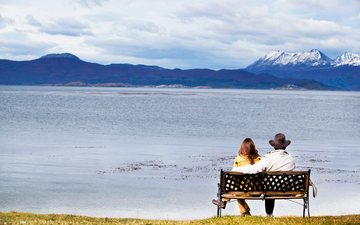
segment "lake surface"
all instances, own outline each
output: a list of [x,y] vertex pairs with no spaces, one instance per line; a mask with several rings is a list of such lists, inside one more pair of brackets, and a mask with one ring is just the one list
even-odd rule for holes
[[[332,215],[360,213],[360,106],[360,92],[293,91],[269,90],[177,89],[64,87],[0,86],[0,211],[24,211],[38,213],[67,213],[96,216],[183,219],[204,218],[216,215],[216,208],[210,201],[216,197],[219,169],[230,169],[243,138],[252,137],[262,155],[270,150],[269,140],[278,132],[284,132],[293,143],[288,147],[289,153],[294,156],[298,170],[312,169],[312,177],[319,189],[318,197],[310,199],[311,215]],[[274,215],[302,215],[302,206],[286,201],[276,201]],[[263,201],[248,201],[254,215],[265,215]],[[224,214],[239,215],[236,203],[230,203]]]

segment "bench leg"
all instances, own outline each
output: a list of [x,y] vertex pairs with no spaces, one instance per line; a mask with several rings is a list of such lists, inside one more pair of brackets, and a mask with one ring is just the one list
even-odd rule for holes
[[308,217],[310,217],[310,213],[309,200],[309,196],[307,196],[307,197],[302,200],[304,200],[303,209],[303,217],[305,217],[305,214],[307,208]]
[[310,207],[309,196],[307,196],[307,204],[308,214],[309,219],[310,217]]
[[221,201],[219,198],[219,203],[220,203],[217,207],[217,217],[221,217]]
[[219,199],[219,203],[220,203],[218,207],[219,209],[219,217],[221,217],[222,216],[221,211],[222,210],[221,206],[223,205],[223,201],[221,197]]
[[307,202],[305,197],[303,200],[304,201],[303,204],[303,219],[305,217],[305,213]]
[[221,207],[222,203],[221,192],[221,188],[219,183],[218,185],[218,191],[217,195],[218,199],[217,214],[217,217],[221,217]]

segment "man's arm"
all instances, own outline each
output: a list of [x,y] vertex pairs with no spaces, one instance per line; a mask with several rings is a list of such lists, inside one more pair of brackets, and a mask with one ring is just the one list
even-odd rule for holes
[[232,169],[231,171],[234,171],[244,173],[248,173],[252,174],[260,172],[265,171],[267,163],[268,163],[267,159],[264,157],[257,163],[252,165],[237,167]]

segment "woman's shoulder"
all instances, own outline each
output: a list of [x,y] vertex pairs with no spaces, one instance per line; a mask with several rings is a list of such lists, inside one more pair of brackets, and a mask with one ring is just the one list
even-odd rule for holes
[[234,160],[234,166],[240,166],[248,160],[244,157],[240,155],[237,155]]
[[237,155],[235,158],[235,161],[246,161],[247,159],[247,158],[241,155]]
[[258,153],[254,158],[255,163],[261,160],[261,157]]

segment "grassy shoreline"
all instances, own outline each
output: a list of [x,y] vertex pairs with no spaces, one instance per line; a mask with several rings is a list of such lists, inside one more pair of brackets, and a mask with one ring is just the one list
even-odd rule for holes
[[102,218],[82,216],[59,214],[38,214],[14,212],[0,212],[0,225],[17,224],[29,224],[33,225],[42,224],[60,224],[58,225],[76,224],[80,225],[84,224],[101,224],[105,225],[120,224],[135,224],[139,225],[162,224],[175,224],[180,225],[189,224],[193,225],[216,224],[265,224],[273,225],[284,224],[290,225],[295,224],[320,224],[318,225],[327,224],[360,224],[360,214],[356,215],[332,216],[321,216],[308,218],[296,217],[272,217],[274,218],[256,216],[250,217],[228,216],[220,218],[210,218],[198,220],[152,220],[142,219],[120,218]]

